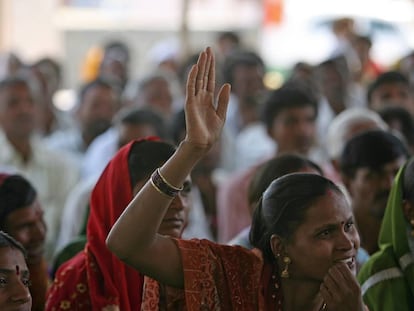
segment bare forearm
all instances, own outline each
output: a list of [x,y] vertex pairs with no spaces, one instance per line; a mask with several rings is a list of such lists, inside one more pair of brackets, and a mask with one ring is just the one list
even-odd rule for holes
[[[230,85],[223,85],[217,96],[217,105],[214,104],[215,82],[215,63],[211,48],[200,53],[197,63],[191,68],[187,81],[185,111],[187,132],[185,141],[180,145],[172,157],[162,166],[154,179],[154,184],[148,182],[131,202],[113,227],[107,239],[107,245],[115,254],[129,264],[135,267],[141,272],[169,285],[182,287],[184,283],[184,272],[178,247],[172,239],[157,234],[161,223],[172,200],[170,196],[174,196],[198,161],[204,156],[213,143],[217,141],[224,124],[230,91]],[[168,258],[169,263],[167,266],[164,258]]]
[[[165,213],[172,199],[160,193],[148,181],[146,184],[131,202],[113,227],[107,239],[108,246],[119,258],[130,258],[137,254],[146,255],[156,239],[158,230]],[[174,155],[159,169],[164,178],[173,185],[178,187],[182,185],[184,181],[200,158],[205,154],[207,147],[193,145],[184,141],[178,148]]]

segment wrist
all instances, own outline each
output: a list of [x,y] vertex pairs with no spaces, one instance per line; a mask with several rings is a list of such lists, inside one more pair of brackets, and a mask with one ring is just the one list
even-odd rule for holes
[[194,167],[203,156],[208,152],[209,148],[200,144],[198,144],[186,141],[181,142],[173,156],[165,163],[160,168],[160,173],[170,184],[175,186],[182,185],[185,179],[191,172]]
[[205,144],[201,144],[192,142],[185,140],[184,140],[180,143],[179,148],[189,152],[196,157],[202,158],[210,149],[211,147],[211,145]]

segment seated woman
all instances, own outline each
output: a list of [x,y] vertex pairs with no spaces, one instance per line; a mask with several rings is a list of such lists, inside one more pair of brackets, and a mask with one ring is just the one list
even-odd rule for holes
[[48,265],[45,258],[45,245],[47,230],[44,218],[43,209],[38,199],[38,195],[34,185],[21,175],[16,174],[0,173],[0,229],[8,234],[21,244],[26,251],[27,255],[26,261],[30,274],[30,281],[31,285],[29,289],[32,299],[31,311],[43,311],[45,307],[46,296],[46,292],[50,282],[50,278],[48,274]]
[[379,311],[394,310],[405,311],[414,310],[414,158],[412,158],[400,170],[396,177],[388,199],[388,203],[386,208],[381,227],[379,238],[379,244],[380,250],[372,255],[368,261],[362,268],[358,275],[361,286],[364,301],[371,311]]
[[22,245],[6,233],[0,230],[0,289],[0,310],[10,310],[31,311],[32,303],[32,299],[29,291],[30,279],[30,273],[26,263],[26,252]]
[[[224,124],[230,89],[229,85],[224,85],[219,92],[217,106],[213,97],[215,85],[215,62],[210,48],[200,54],[198,62],[191,69],[187,84],[187,97],[185,106],[187,127],[187,135],[171,158],[159,169],[154,172],[151,178],[130,203],[111,230],[107,239],[107,245],[116,255],[142,273],[162,283],[184,289],[186,310],[324,310],[359,311],[364,309],[359,285],[354,274],[356,270],[355,257],[360,244],[358,234],[354,225],[351,207],[338,187],[327,179],[316,174],[302,173],[289,174],[274,181],[265,192],[255,212],[251,233],[251,242],[257,249],[250,250],[237,246],[220,245],[206,240],[179,240],[157,234],[158,228],[170,202],[174,199],[192,168],[217,140]],[[156,310],[157,303],[150,306],[143,305],[144,310]]]
[[[133,197],[147,181],[151,173],[174,153],[175,147],[169,144],[159,141],[154,138],[132,142],[121,148],[108,165],[99,179],[92,193],[90,214],[87,226],[87,242],[84,250],[62,265],[58,270],[54,281],[47,295],[46,310],[118,310],[127,311],[140,309],[144,276],[134,269],[124,264],[109,251],[105,244],[106,237],[111,227]],[[184,189],[170,202],[169,207],[159,224],[159,234],[179,237],[186,223],[189,200],[190,181],[187,176]]]

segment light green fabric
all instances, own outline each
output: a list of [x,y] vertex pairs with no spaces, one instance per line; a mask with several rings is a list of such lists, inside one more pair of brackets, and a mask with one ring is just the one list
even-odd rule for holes
[[408,239],[411,239],[409,232],[408,225],[403,213],[402,205],[403,201],[402,194],[402,186],[405,166],[403,166],[398,173],[395,179],[388,201],[380,232],[379,241],[380,250],[372,256],[359,272],[358,278],[360,282],[364,300],[370,311],[388,311],[392,310],[405,311],[414,311],[414,258],[413,254],[410,250]]

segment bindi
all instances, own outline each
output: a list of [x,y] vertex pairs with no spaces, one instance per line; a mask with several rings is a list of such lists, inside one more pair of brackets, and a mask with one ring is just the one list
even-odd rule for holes
[[20,274],[20,268],[17,264],[16,266],[16,275],[19,276]]

